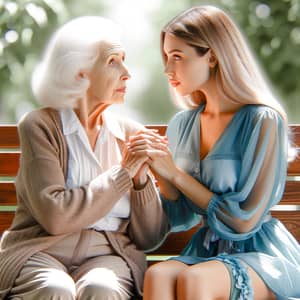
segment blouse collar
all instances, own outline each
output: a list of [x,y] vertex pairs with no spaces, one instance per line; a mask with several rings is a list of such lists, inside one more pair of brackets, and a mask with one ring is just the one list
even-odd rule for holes
[[[69,108],[64,108],[66,109],[60,109],[59,112],[62,123],[63,130],[63,134],[65,135],[69,135],[79,131],[83,127],[73,109]],[[117,117],[112,114],[111,112],[106,111],[102,113],[103,119],[103,121],[108,130],[117,138],[123,141],[127,140],[126,139],[126,134],[119,121]]]

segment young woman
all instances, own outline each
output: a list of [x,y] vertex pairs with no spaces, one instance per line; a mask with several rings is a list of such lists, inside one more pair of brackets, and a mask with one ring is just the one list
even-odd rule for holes
[[0,299],[59,299],[63,300],[76,299],[130,299],[134,296],[140,296],[146,264],[145,256],[142,250],[154,247],[162,238],[167,226],[159,196],[151,179],[148,175],[147,155],[140,154],[137,148],[128,149],[127,141],[137,133],[143,132],[142,141],[165,141],[135,122],[108,114],[106,108],[114,103],[123,103],[126,90],[126,84],[130,76],[124,62],[125,52],[121,44],[119,28],[111,21],[98,17],[80,17],[69,22],[60,28],[46,49],[45,55],[33,78],[33,89],[37,98],[44,107],[28,114],[18,125],[22,153],[19,172],[16,181],[18,206],[12,226],[2,237],[0,248]]
[[[202,300],[221,299],[292,299],[300,297],[300,248],[298,243],[282,224],[270,216],[270,208],[280,201],[284,189],[288,156],[287,117],[282,107],[269,90],[238,28],[222,10],[211,6],[198,6],[183,12],[168,23],[164,28],[161,35],[162,54],[166,73],[175,95],[190,109],[176,114],[169,124],[167,133],[170,145],[170,152],[165,145],[155,147],[161,152],[151,154],[151,167],[157,175],[164,206],[172,231],[187,230],[202,220],[203,225],[194,235],[179,257],[154,265],[145,273],[144,300],[171,299]],[[132,147],[138,141],[138,137],[132,141]]]

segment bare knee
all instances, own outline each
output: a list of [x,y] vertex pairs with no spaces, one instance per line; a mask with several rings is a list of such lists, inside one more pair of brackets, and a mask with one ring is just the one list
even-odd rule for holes
[[162,278],[163,280],[166,275],[166,271],[165,273],[163,266],[160,264],[157,264],[153,265],[146,270],[145,277],[145,282],[161,282]]
[[167,262],[158,263],[154,265],[147,269],[145,276],[145,281],[157,282],[157,283],[161,284],[162,282],[166,283],[166,281],[176,281],[177,277],[178,274],[187,267],[187,266],[180,262],[174,261],[165,261]]
[[177,281],[177,291],[182,295],[186,295],[192,291],[194,291],[196,286],[197,288],[198,293],[202,291],[206,291],[207,282],[207,278],[205,270],[200,268],[196,269],[189,267],[181,272],[178,276]]
[[228,299],[230,292],[230,278],[227,270],[223,263],[216,261],[211,261],[209,262],[205,262],[194,265],[183,271],[179,274],[176,287],[179,298],[192,300],[196,299],[199,300],[206,299],[204,300],[213,299]]
[[147,270],[145,275],[144,290],[144,300],[171,299],[175,299],[175,295],[177,275],[181,272],[181,270],[185,269],[187,266],[180,262],[174,261],[168,261],[159,263],[152,266]]

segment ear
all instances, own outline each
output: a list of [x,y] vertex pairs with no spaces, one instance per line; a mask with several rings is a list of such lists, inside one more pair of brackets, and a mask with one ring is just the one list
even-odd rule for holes
[[210,67],[213,68],[217,65],[218,61],[216,56],[213,50],[210,49],[208,53],[208,62]]

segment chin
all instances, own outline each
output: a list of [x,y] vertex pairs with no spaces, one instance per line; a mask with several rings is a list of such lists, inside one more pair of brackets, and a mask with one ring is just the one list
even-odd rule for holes
[[179,95],[185,97],[183,96],[188,96],[192,93],[190,91],[182,90],[180,90],[176,89],[176,91]]

